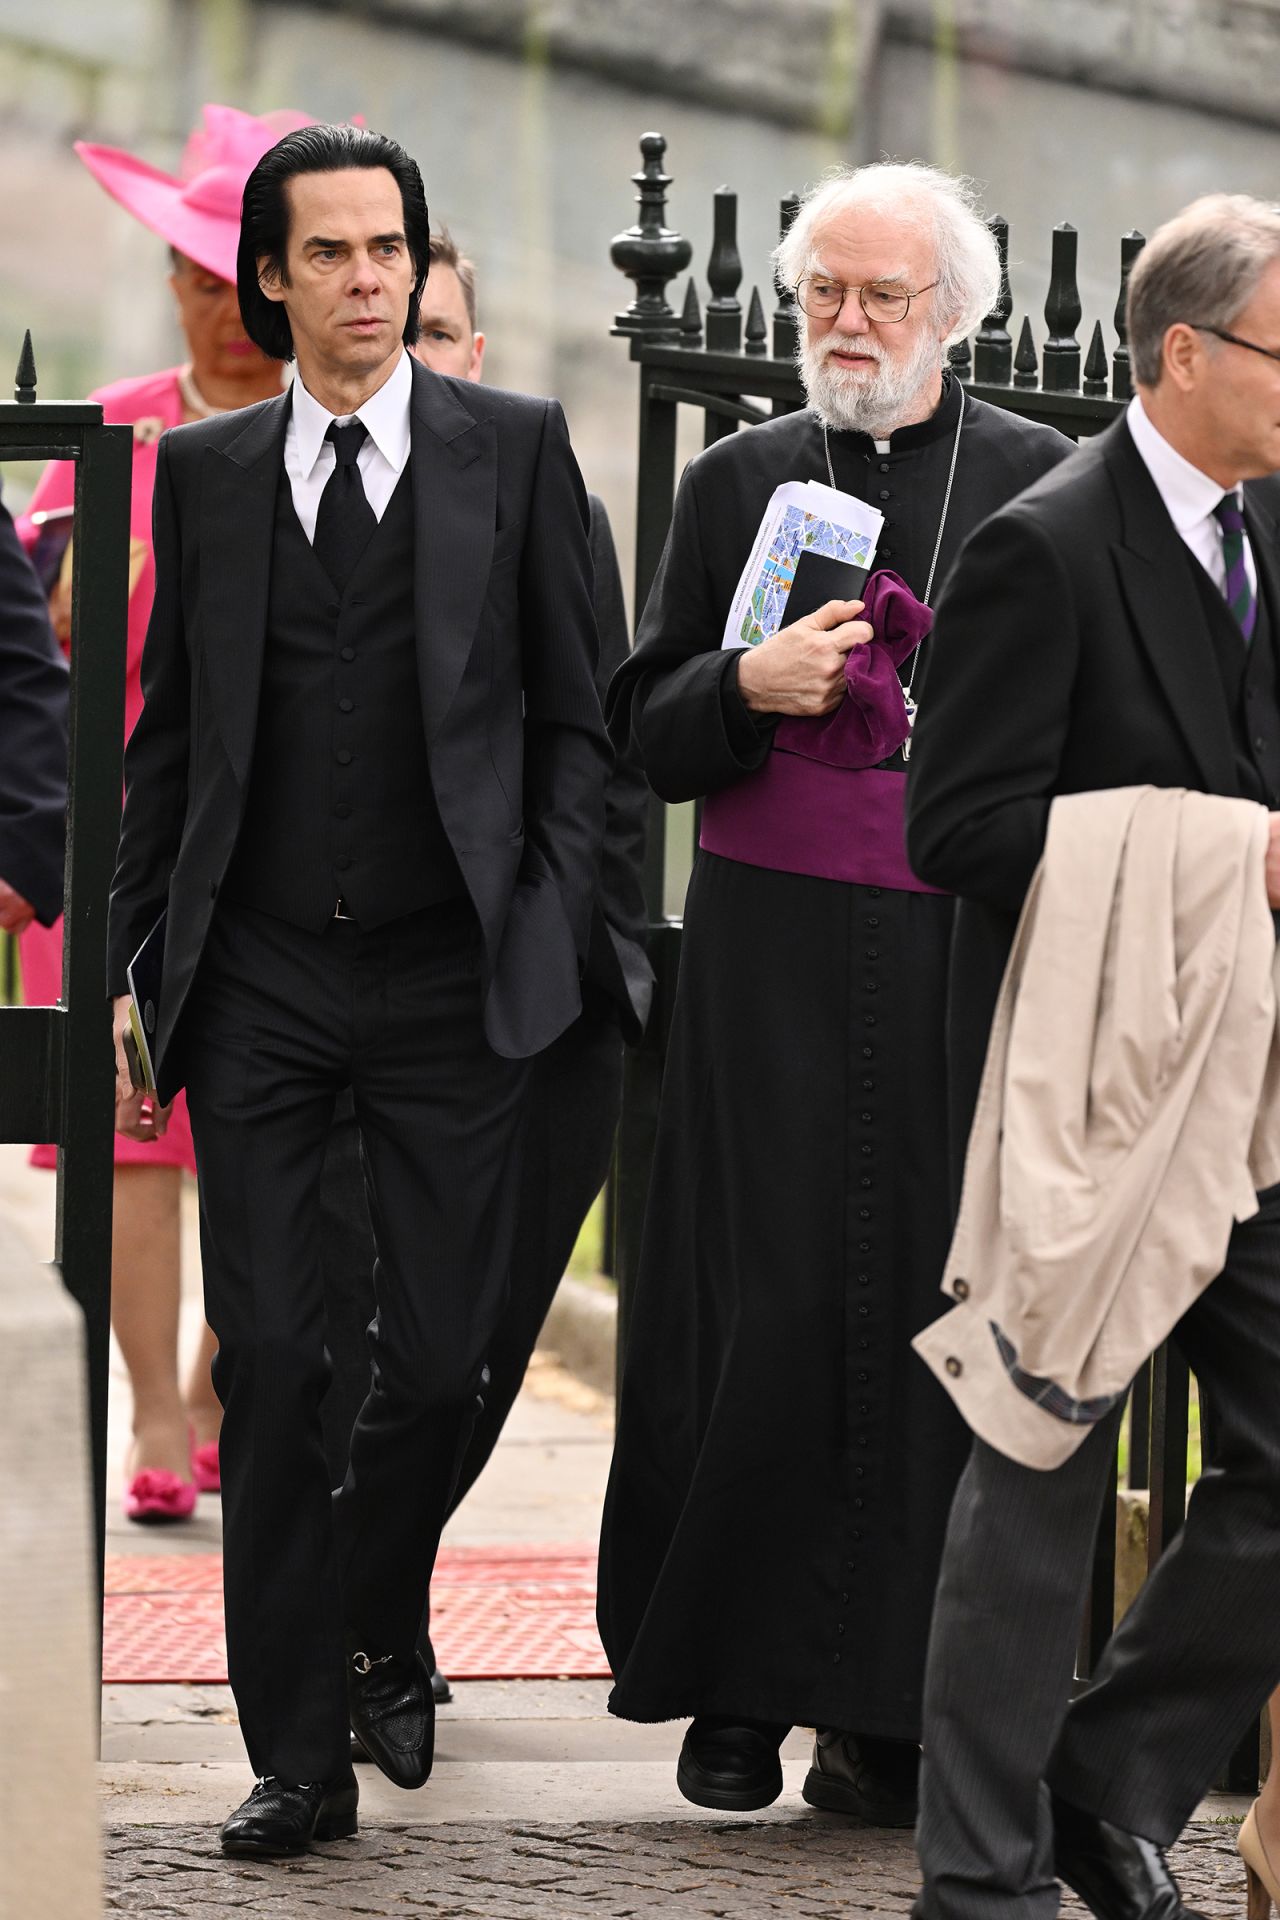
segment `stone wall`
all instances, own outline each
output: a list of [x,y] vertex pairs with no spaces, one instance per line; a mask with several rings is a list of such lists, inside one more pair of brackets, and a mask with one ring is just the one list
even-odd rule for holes
[[1280,124],[1280,0],[1052,0],[886,0],[884,30],[893,35],[1061,78],[1174,101]]
[[[760,116],[766,120],[841,134],[851,123],[862,82],[870,71],[878,39],[884,0],[360,0],[360,11],[466,39],[593,70],[631,84]],[[341,9],[353,0],[330,0]]]
[[[359,0],[361,11],[479,42],[590,69],[635,84],[839,136],[856,126],[858,100],[883,35],[925,42],[938,48],[1065,78],[1280,123],[1280,0],[1036,0],[432,0]],[[328,0],[336,8],[354,7],[357,0]]]

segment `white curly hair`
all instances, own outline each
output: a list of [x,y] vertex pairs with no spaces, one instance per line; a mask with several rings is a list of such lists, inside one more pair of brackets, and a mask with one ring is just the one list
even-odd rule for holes
[[814,235],[831,220],[865,207],[890,215],[914,230],[927,229],[935,250],[938,310],[951,321],[943,349],[969,336],[995,304],[1000,290],[1000,266],[997,245],[982,216],[975,187],[969,180],[925,164],[883,161],[856,168],[843,167],[829,173],[803,196],[794,222],[772,256],[781,282],[792,288],[814,262]]

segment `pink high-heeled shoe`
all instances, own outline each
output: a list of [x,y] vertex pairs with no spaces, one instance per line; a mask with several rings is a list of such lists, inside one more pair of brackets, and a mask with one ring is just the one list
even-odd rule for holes
[[134,1475],[123,1495],[123,1510],[126,1518],[132,1521],[151,1524],[182,1521],[191,1517],[196,1506],[197,1492],[195,1484],[165,1469],[144,1468]]
[[221,1493],[219,1443],[215,1440],[199,1445],[192,1445],[192,1464],[195,1487],[199,1493]]

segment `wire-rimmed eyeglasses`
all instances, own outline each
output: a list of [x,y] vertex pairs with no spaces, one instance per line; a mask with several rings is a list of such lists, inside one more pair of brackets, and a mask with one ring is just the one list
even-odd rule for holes
[[1201,323],[1190,323],[1195,330],[1205,332],[1223,341],[1249,350],[1280,363],[1280,349],[1269,348],[1224,329]]
[[805,273],[795,285],[794,292],[799,306],[809,317],[830,318],[837,316],[849,295],[856,292],[864,314],[874,324],[893,324],[906,319],[912,301],[938,284],[934,281],[919,289],[909,290],[895,283],[871,282],[853,288],[819,274]]

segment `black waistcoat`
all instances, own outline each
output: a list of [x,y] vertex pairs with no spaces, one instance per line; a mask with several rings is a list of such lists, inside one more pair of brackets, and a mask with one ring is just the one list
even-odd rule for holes
[[430,778],[417,668],[413,583],[413,502],[408,466],[340,599],[300,526],[286,473],[278,488],[259,713],[246,812],[223,894],[316,932],[331,919],[340,895],[357,921],[370,928],[465,891],[462,877],[440,820]]
[[1276,653],[1277,611],[1269,607],[1261,578],[1259,584],[1257,619],[1251,642],[1246,648],[1239,625],[1215,583],[1199,564],[1191,563],[1206,615],[1230,717],[1237,776],[1241,795],[1275,810],[1280,808],[1280,677]]

